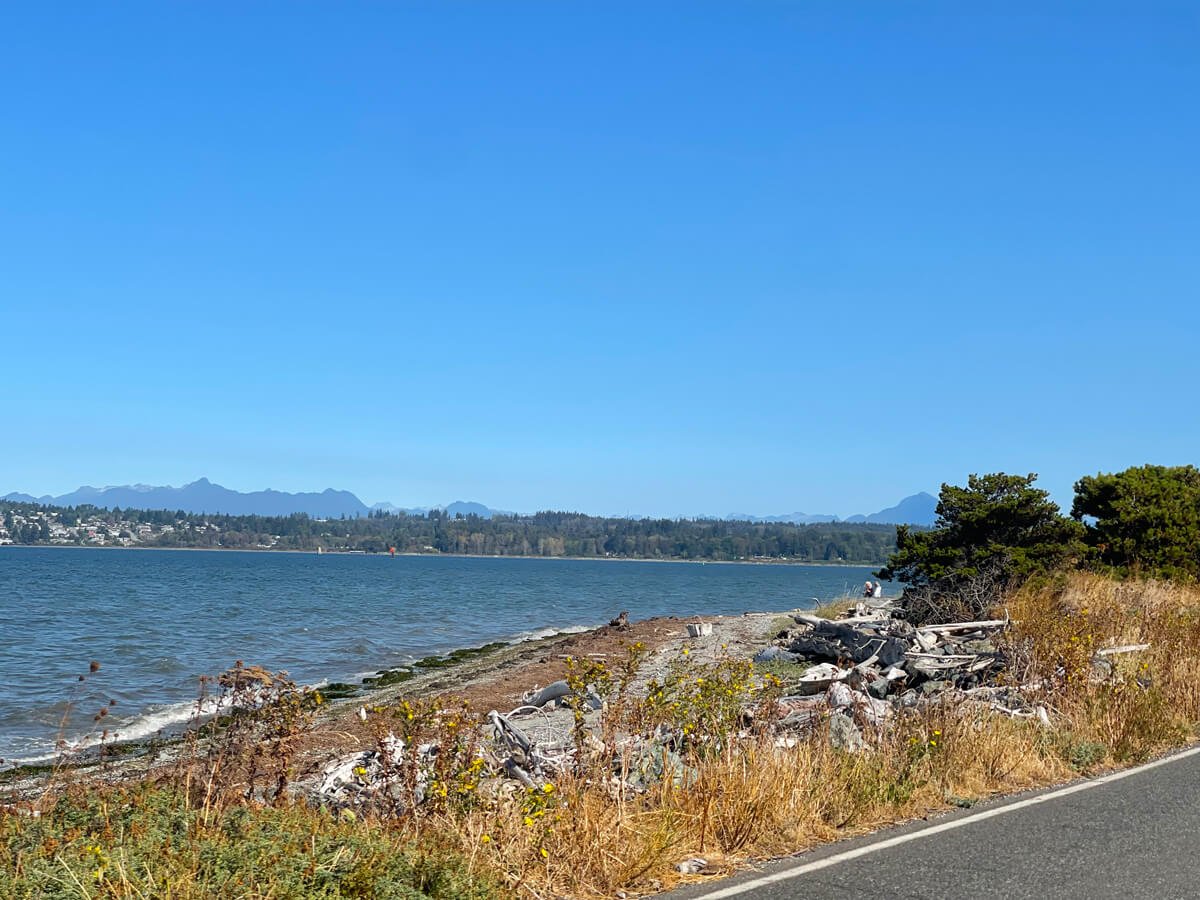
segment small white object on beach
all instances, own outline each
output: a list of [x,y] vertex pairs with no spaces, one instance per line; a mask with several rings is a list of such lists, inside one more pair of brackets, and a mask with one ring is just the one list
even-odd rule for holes
[[689,637],[698,637],[711,635],[713,630],[713,623],[697,622],[695,623],[687,623],[686,627]]
[[367,712],[365,706],[360,706],[358,713],[358,717],[365,722],[367,719]]

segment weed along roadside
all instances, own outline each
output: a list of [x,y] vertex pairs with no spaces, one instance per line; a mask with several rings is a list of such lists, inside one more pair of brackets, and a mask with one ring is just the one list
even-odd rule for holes
[[[0,870],[0,894],[22,897],[66,877],[103,896],[134,897],[154,882],[181,885],[180,896],[222,896],[231,889],[316,896],[328,887],[350,896],[383,896],[402,884],[431,896],[559,895],[592,896],[653,892],[730,872],[745,860],[786,853],[916,815],[1137,760],[1189,739],[1200,716],[1200,696],[1191,679],[1200,650],[1200,592],[1157,582],[1125,583],[1077,573],[1008,596],[1008,618],[913,626],[881,606],[822,610],[831,620],[800,613],[715,619],[710,635],[690,639],[682,619],[648,632],[644,622],[580,637],[560,658],[563,678],[528,691],[528,702],[484,710],[449,695],[356,698],[341,705],[361,727],[362,748],[323,759],[311,749],[329,734],[318,697],[255,667],[237,667],[213,685],[231,714],[218,726],[196,734],[174,761],[137,777],[94,774],[61,779],[47,793],[6,806],[2,831],[8,862]],[[152,854],[144,841],[161,829],[181,837]],[[523,669],[515,666],[496,672],[511,688]],[[256,855],[265,843],[279,849],[265,867]],[[666,630],[656,643],[638,639]]]

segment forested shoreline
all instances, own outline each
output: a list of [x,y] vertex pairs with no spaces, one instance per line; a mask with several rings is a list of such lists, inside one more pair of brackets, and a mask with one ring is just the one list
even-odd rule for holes
[[881,564],[896,547],[896,529],[893,525],[830,523],[804,525],[727,520],[606,518],[570,512],[543,511],[531,515],[451,516],[436,510],[424,515],[373,513],[363,518],[319,519],[302,514],[275,517],[192,514],[181,511],[59,507],[0,501],[0,542],[26,545],[125,546],[203,549],[255,549],[382,553],[409,553],[558,558],[566,557],[724,561],[749,560]]

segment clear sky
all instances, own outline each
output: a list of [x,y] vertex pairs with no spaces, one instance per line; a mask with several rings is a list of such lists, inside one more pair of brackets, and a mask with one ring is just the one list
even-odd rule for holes
[[639,3],[156,2],[7,4],[0,14],[0,489],[59,494],[83,484],[180,484],[203,475],[237,490],[347,488],[366,500],[417,506],[468,498],[506,509],[569,508],[601,513],[865,512],[979,471],[1035,472],[1061,502],[1078,476],[1138,464],[1199,462],[1200,13],[1189,3]]

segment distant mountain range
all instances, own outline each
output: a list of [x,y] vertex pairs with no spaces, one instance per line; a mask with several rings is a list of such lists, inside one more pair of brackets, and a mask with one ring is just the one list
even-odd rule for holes
[[810,524],[830,523],[839,521],[839,517],[831,514],[809,514],[801,512],[794,512],[785,514],[762,516],[756,516],[745,513],[731,513],[724,517],[729,520],[746,521],[761,523],[777,523]]
[[272,490],[243,493],[212,483],[206,477],[180,487],[154,486],[139,484],[99,488],[84,486],[69,494],[34,498],[25,494],[9,494],[2,499],[65,506],[93,505],[98,507],[181,510],[194,513],[220,513],[234,515],[286,515],[302,512],[320,518],[366,515],[370,509],[351,492],[329,489],[319,493],[290,493]]
[[[368,506],[351,492],[328,489],[321,492],[292,493],[270,490],[242,493],[213,483],[205,477],[181,487],[155,486],[140,484],[99,488],[84,486],[68,494],[38,497],[16,492],[2,496],[2,500],[60,506],[92,505],[103,508],[163,509],[199,513],[239,515],[286,515],[304,513],[317,518],[332,518],[364,516],[373,511],[426,515],[432,507],[402,508],[386,502]],[[845,522],[932,525],[935,518],[936,498],[923,492],[905,498],[896,505],[872,514],[851,516]],[[732,513],[726,518],[744,521],[807,524],[839,522],[837,515],[795,513],[761,517]],[[474,514],[483,518],[512,514],[476,502],[456,501],[442,508],[449,516]]]
[[906,524],[932,526],[937,518],[936,508],[938,503],[938,499],[926,492],[920,492],[903,499],[896,505],[868,515],[858,515],[849,517],[844,521],[851,522]]
[[[270,490],[242,493],[213,483],[205,477],[181,487],[155,486],[140,484],[99,488],[84,486],[70,493],[57,496],[46,495],[40,497],[14,492],[0,498],[4,500],[60,506],[92,505],[103,508],[164,509],[198,513],[241,515],[285,515],[304,513],[317,518],[333,518],[363,516],[374,510],[389,512],[425,515],[431,508],[401,508],[387,502],[369,507],[351,492],[329,489],[319,492],[292,493]],[[487,519],[498,512],[476,502],[455,501],[443,508],[450,516],[475,514]]]
[[809,514],[801,512],[759,517],[735,513],[726,517],[732,519],[766,523],[782,523],[809,524],[837,522],[883,524],[908,524],[924,526],[932,526],[936,519],[937,499],[925,491],[904,498],[895,505],[874,513],[853,515],[843,520],[834,515],[824,514]]

